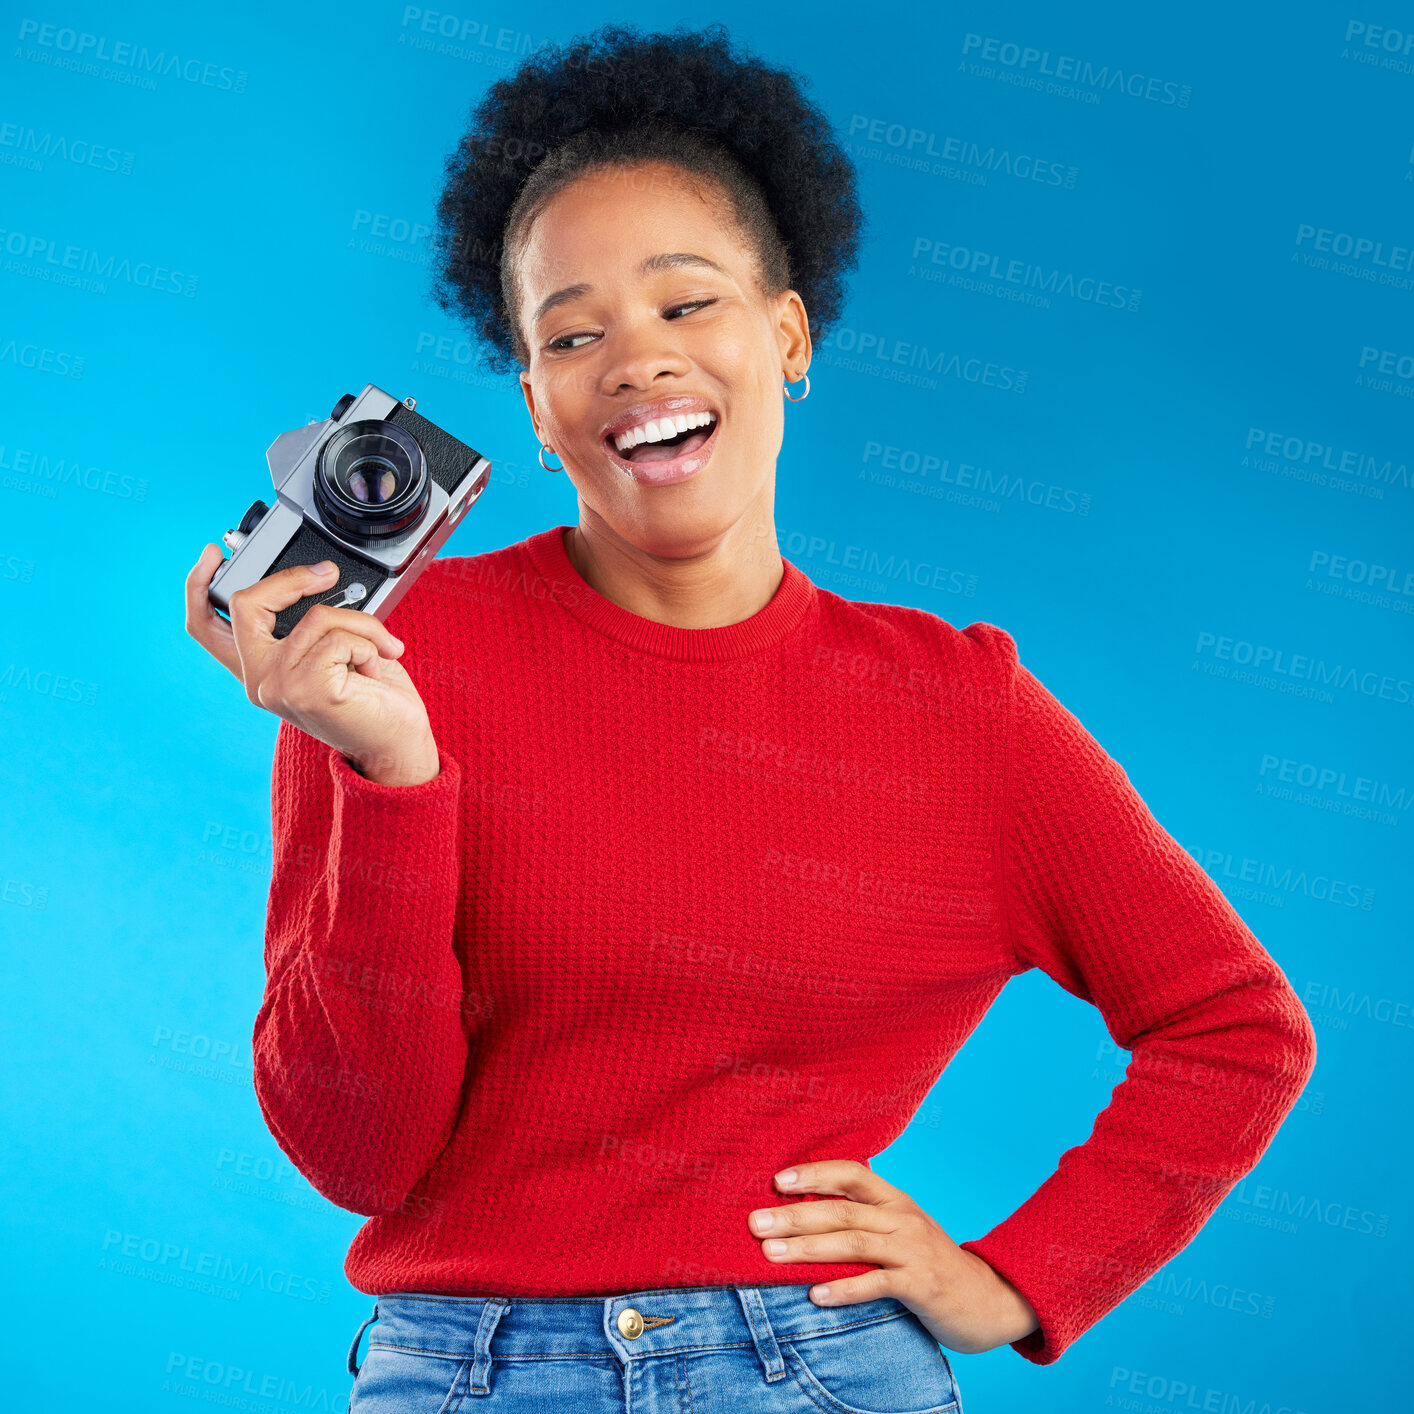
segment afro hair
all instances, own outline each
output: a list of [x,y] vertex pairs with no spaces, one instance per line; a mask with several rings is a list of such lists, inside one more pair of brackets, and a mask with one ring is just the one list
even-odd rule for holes
[[803,300],[815,339],[823,337],[841,315],[845,275],[856,266],[863,224],[854,168],[822,112],[805,98],[801,77],[740,51],[722,24],[647,35],[632,27],[611,23],[566,45],[549,45],[530,55],[513,74],[493,84],[472,111],[469,128],[447,160],[435,234],[437,261],[434,295],[441,309],[465,322],[490,349],[486,363],[498,373],[528,366],[514,305],[515,263],[520,236],[553,194],[588,169],[665,159],[681,168],[693,183],[704,178],[725,190],[738,223],[758,254],[758,279],[768,296],[793,287]]

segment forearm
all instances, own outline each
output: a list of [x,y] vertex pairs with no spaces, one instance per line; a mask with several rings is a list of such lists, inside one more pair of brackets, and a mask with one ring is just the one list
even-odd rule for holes
[[1310,1076],[1314,1044],[1309,1021],[1289,985],[1275,972],[1260,986],[1220,995],[1154,1036],[1133,1040],[1133,1061],[1086,1142],[1064,1154],[1056,1170],[1019,1208],[982,1238],[961,1244],[1017,1286],[1036,1310],[1039,1328],[1016,1343],[1021,1354],[1045,1364],[1140,1285],[1190,1241],[1236,1182],[1256,1164]]
[[446,976],[404,977],[386,967],[350,961],[332,953],[304,953],[268,994],[257,1016],[252,1046],[255,1090],[265,1120],[283,1149],[316,1189],[340,1206],[367,1215],[395,1210],[450,1137],[458,1113],[467,1052],[462,1024],[460,979]]
[[459,766],[445,757],[437,778],[401,787],[364,779],[341,755],[300,733],[282,727],[273,791],[276,856],[267,914],[265,995],[255,1021],[252,1048],[256,1094],[272,1134],[314,1186],[337,1204],[366,1215],[395,1209],[445,1144],[456,1121],[467,1056],[462,978],[453,940],[459,883],[458,830]]
[[1036,1310],[1040,1328],[1016,1344],[1020,1352],[1040,1364],[1051,1360],[1189,1241],[1235,1182],[1256,1163],[1304,1086],[1314,1062],[1314,1035],[1304,1010],[1281,970],[1198,863],[1163,829],[1122,768],[1067,710],[1018,662],[1013,670],[1006,808],[1000,834],[1002,923],[1019,971],[1039,966],[1070,993],[1098,1007],[1116,1044],[1133,1052],[1131,1064],[1086,1141],[1063,1154],[1056,1170],[1016,1212],[967,1246],[1016,1286]]

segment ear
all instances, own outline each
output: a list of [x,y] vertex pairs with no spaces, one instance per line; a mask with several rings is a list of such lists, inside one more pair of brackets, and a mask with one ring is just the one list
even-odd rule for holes
[[776,333],[785,380],[792,382],[797,381],[805,374],[811,361],[812,349],[807,311],[798,293],[792,289],[787,289],[776,298],[777,316]]
[[531,418],[533,428],[537,441],[543,445],[543,439],[539,432],[536,420],[534,393],[528,372],[523,370],[519,375],[519,379],[524,399]]

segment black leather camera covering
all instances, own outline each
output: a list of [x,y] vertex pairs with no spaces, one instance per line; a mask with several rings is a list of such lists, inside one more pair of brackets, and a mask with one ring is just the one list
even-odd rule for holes
[[[267,575],[295,565],[312,564],[328,558],[340,568],[337,583],[278,611],[272,637],[283,640],[315,603],[340,600],[345,585],[359,581],[367,587],[369,599],[389,576],[358,557],[354,557],[327,537],[307,521],[271,566]],[[420,442],[431,479],[450,494],[481,455],[400,402],[388,415],[387,420],[398,424]],[[346,607],[359,609],[366,600]]]
[[360,608],[389,576],[369,563],[350,554],[341,546],[330,540],[315,526],[306,520],[298,532],[271,566],[267,575],[297,565],[314,564],[326,559],[333,561],[339,568],[338,581],[333,585],[322,588],[314,596],[306,596],[277,612],[273,635],[277,640],[286,637],[316,602],[332,602],[342,597],[341,591],[351,582],[363,583],[368,591],[365,601],[345,607]]
[[434,482],[449,494],[481,456],[481,455],[400,402],[388,416],[387,420],[399,425],[412,435],[422,447],[430,476]]

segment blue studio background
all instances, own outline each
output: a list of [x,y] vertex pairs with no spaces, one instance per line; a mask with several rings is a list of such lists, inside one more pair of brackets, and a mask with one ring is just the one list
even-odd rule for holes
[[[578,517],[567,478],[543,473],[515,377],[488,375],[475,345],[431,303],[429,228],[442,165],[474,99],[530,49],[618,18],[656,28],[721,19],[749,47],[804,74],[856,158],[871,229],[842,324],[815,352],[810,400],[788,410],[777,503],[781,550],[826,589],[1006,627],[1028,665],[1120,762],[1164,826],[1202,862],[1288,975],[1315,1019],[1320,1059],[1306,1092],[1255,1170],[1184,1251],[1048,1369],[1003,1350],[954,1360],[968,1410],[1391,1410],[1401,1404],[1410,1291],[1410,757],[1414,340],[1414,12],[1385,0],[1261,7],[984,4],[694,8],[468,1],[454,14],[376,1],[237,7],[7,5],[0,69],[0,723],[5,790],[1,903],[8,1135],[3,1175],[9,1406],[51,1411],[88,1389],[111,1411],[344,1409],[348,1340],[373,1303],[344,1280],[341,1260],[361,1219],[316,1195],[267,1134],[251,1087],[250,1031],[262,994],[271,754],[277,727],[183,631],[183,579],[199,551],[269,489],[265,446],[371,380],[491,456],[494,481],[443,553],[471,555]],[[1126,1064],[1095,1013],[1035,971],[1011,985],[878,1168],[962,1239],[1009,1213],[1088,1130]],[[66,249],[110,272],[74,276]]]

